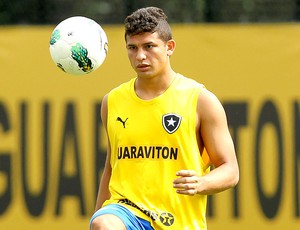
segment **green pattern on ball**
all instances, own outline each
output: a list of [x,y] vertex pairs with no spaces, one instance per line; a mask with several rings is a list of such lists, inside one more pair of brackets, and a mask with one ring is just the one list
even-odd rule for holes
[[71,50],[72,54],[72,58],[77,62],[79,67],[85,72],[89,72],[92,71],[93,67],[92,66],[92,62],[88,57],[88,53],[87,49],[80,44],[81,43],[76,43],[76,45],[74,46],[72,46]]
[[55,44],[57,40],[59,40],[61,36],[60,35],[60,31],[58,30],[54,30],[51,36],[50,42],[50,46],[51,45]]

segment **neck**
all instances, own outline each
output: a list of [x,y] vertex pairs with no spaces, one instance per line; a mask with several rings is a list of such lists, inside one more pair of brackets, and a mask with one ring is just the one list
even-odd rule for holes
[[135,91],[137,96],[142,99],[146,100],[150,100],[155,98],[161,95],[162,94],[169,88],[173,81],[176,76],[176,74],[173,70],[169,73],[162,76],[156,76],[147,78],[139,77],[136,79],[135,86]]

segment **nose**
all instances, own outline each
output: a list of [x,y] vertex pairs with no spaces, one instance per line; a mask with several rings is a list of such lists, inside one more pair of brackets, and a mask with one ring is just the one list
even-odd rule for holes
[[146,59],[146,56],[144,51],[142,50],[144,49],[140,49],[137,51],[136,58],[137,60],[141,62],[142,61]]

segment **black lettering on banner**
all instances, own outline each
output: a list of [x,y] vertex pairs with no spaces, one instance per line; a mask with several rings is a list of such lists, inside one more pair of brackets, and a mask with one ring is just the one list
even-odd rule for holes
[[[260,202],[263,212],[267,218],[274,218],[279,210],[279,206],[281,201],[283,185],[283,142],[282,133],[279,116],[276,108],[272,101],[268,100],[263,105],[258,118],[256,139],[255,146],[255,170],[256,186]],[[278,184],[276,189],[272,195],[268,195],[264,193],[263,185],[260,176],[262,167],[264,166],[264,162],[262,162],[260,157],[262,153],[260,149],[262,138],[262,134],[266,125],[272,125],[276,131],[277,139],[274,143],[277,143],[278,154],[277,179]]]
[[[104,167],[106,156],[106,149],[103,149],[103,144],[99,141],[102,140],[101,135],[101,130],[103,126],[100,114],[101,103],[96,103],[94,109],[94,155],[95,159],[94,163],[95,175],[95,183],[94,181],[95,187],[95,194],[97,194],[98,190],[98,186],[100,181],[101,175],[101,173]],[[94,204],[96,201],[96,195],[93,197],[95,197]]]
[[[1,191],[4,191],[0,195],[0,215],[2,215],[7,209],[11,203],[12,201],[12,167],[11,162],[12,164],[11,157],[11,153],[7,151],[0,151],[0,173],[6,177],[6,185],[5,189],[1,189]],[[9,132],[11,128],[11,127],[8,114],[6,109],[4,105],[0,102],[0,132],[1,130],[5,133]]]
[[300,158],[300,112],[299,103],[295,102],[294,103],[294,126],[293,124],[294,130],[294,178],[294,188],[295,212],[295,216],[298,217],[300,216],[300,198],[299,194],[300,194],[299,180],[300,166],[299,168]]
[[[237,158],[238,158],[240,152],[239,149],[239,142],[240,144],[239,136],[239,132],[241,128],[247,126],[248,122],[248,104],[245,102],[227,102],[225,103],[224,104],[224,108],[227,116],[228,124],[229,128],[230,128],[236,152]],[[239,186],[236,186],[233,190],[233,216],[235,217],[239,217],[240,215],[239,202]]]
[[[78,198],[80,203],[80,207],[81,215],[84,216],[86,212],[84,205],[84,201],[82,187],[81,171],[79,155],[80,155],[79,150],[79,141],[77,132],[76,127],[74,104],[68,103],[66,108],[65,123],[63,133],[61,150],[60,155],[61,157],[59,167],[59,178],[58,191],[56,205],[56,209],[55,214],[60,216],[62,199],[66,196],[73,196]],[[69,175],[64,171],[64,167],[66,163],[66,154],[73,154],[75,161],[75,170],[74,175]],[[70,149],[75,150],[70,152]]]
[[27,143],[29,143],[28,139],[28,135],[27,128],[30,123],[27,118],[28,113],[27,112],[27,104],[23,102],[20,107],[21,111],[20,123],[21,125],[20,137],[21,165],[22,188],[24,193],[25,202],[29,213],[33,216],[40,216],[44,210],[46,199],[48,183],[49,173],[48,167],[49,143],[49,104],[45,103],[43,107],[43,116],[42,123],[40,127],[43,132],[43,139],[42,143],[43,149],[43,161],[40,168],[43,171],[38,174],[43,175],[42,183],[40,192],[36,193],[37,192],[30,192],[28,180],[28,168],[30,167],[30,163],[27,157]]
[[[224,102],[222,103],[226,113],[228,123],[234,143],[236,151],[237,156],[238,158],[239,150],[239,142],[240,144],[239,136],[239,132],[242,127],[247,125],[248,123],[248,106],[247,102],[242,101],[240,102]],[[233,194],[232,192],[233,198],[233,217],[238,218],[240,215],[240,208],[239,203],[240,205],[239,198],[240,198],[239,193],[239,186],[236,186],[233,190],[232,188]],[[207,216],[209,217],[213,217],[215,216],[214,207],[215,207],[214,196],[208,196],[207,211]]]

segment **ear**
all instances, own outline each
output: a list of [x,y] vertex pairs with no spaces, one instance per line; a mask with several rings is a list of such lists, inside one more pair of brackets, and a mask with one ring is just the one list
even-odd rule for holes
[[175,44],[175,40],[172,39],[168,41],[167,42],[167,55],[170,56],[172,55],[175,49],[176,43]]

